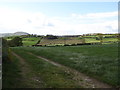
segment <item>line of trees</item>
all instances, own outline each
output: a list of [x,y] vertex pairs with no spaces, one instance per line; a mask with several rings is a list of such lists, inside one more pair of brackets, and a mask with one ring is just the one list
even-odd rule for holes
[[53,35],[46,35],[45,38],[48,39],[58,39],[58,37]]

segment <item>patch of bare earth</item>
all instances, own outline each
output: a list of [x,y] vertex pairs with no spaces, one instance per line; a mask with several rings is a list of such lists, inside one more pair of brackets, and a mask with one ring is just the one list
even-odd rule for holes
[[40,56],[38,56],[32,53],[28,52],[30,54],[36,56],[36,57],[48,62],[56,66],[61,67],[61,69],[65,70],[66,73],[71,74],[75,77],[71,78],[77,83],[75,84],[78,84],[84,88],[111,88],[113,87],[109,85],[100,81],[86,75],[77,71],[77,70],[67,67],[63,65],[50,60],[42,57]]
[[22,77],[20,80],[21,80],[22,84],[22,86],[17,86],[20,88],[42,88],[43,84],[43,83],[40,79],[40,77],[36,76],[34,72],[30,69],[30,67],[25,61],[25,59],[24,59],[15,53],[13,51],[12,54],[18,58],[20,63],[20,65],[19,65],[21,68],[21,72],[20,73]]

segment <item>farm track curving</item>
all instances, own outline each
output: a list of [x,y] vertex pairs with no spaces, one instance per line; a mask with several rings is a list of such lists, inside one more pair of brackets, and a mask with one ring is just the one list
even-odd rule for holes
[[55,62],[51,60],[44,58],[40,56],[38,56],[30,52],[28,52],[28,54],[36,56],[36,57],[41,59],[54,65],[59,67],[69,74],[75,75],[74,76],[72,79],[76,81],[79,85],[85,88],[111,88],[113,87],[109,85],[100,81],[86,75],[77,71],[77,70],[70,68],[61,64]]

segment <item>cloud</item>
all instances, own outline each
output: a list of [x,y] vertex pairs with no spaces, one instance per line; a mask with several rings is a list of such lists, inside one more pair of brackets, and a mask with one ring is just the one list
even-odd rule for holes
[[47,26],[55,26],[51,23],[48,23]]
[[28,23],[32,23],[33,22],[29,19],[27,19]]
[[88,18],[90,19],[95,18],[93,19],[100,18],[108,18],[118,16],[118,11],[113,11],[115,12],[108,12],[100,13],[96,13],[82,14],[76,14],[74,13],[70,16],[80,19],[85,18],[89,19]]
[[6,8],[0,7],[0,13],[1,11],[0,18],[0,33],[9,32],[23,31],[26,32],[36,34],[44,35],[48,34],[61,35],[67,35],[67,34],[71,35],[76,34],[93,33],[114,33],[112,32],[116,33],[118,29],[118,21],[115,19],[105,19],[108,18],[117,17],[117,13],[115,10],[115,12],[97,13],[90,13],[83,15],[76,14],[72,14],[72,16],[68,17],[62,17],[58,16],[57,18],[55,17],[49,17],[43,13],[41,12],[26,12],[9,8]]

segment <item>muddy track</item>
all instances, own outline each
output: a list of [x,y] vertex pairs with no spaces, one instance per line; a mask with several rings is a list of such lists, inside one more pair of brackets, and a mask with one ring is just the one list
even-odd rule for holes
[[[22,87],[27,88],[40,88],[44,85],[41,84],[43,83],[40,79],[40,77],[36,76],[33,71],[31,71],[30,67],[25,61],[25,59],[24,59],[15,53],[13,51],[12,54],[18,58],[20,63],[21,71],[20,73],[22,77],[20,80],[21,80],[23,86],[20,86],[20,88],[24,88]],[[18,85],[18,87],[19,87],[19,86]]]
[[109,85],[100,81],[86,75],[77,71],[77,70],[70,68],[61,64],[55,62],[51,60],[44,58],[40,56],[38,56],[30,52],[27,53],[35,56],[36,56],[36,57],[48,62],[63,69],[63,71],[64,69],[66,73],[74,75],[74,77],[72,79],[76,81],[79,85],[85,88],[111,88],[113,87]]

